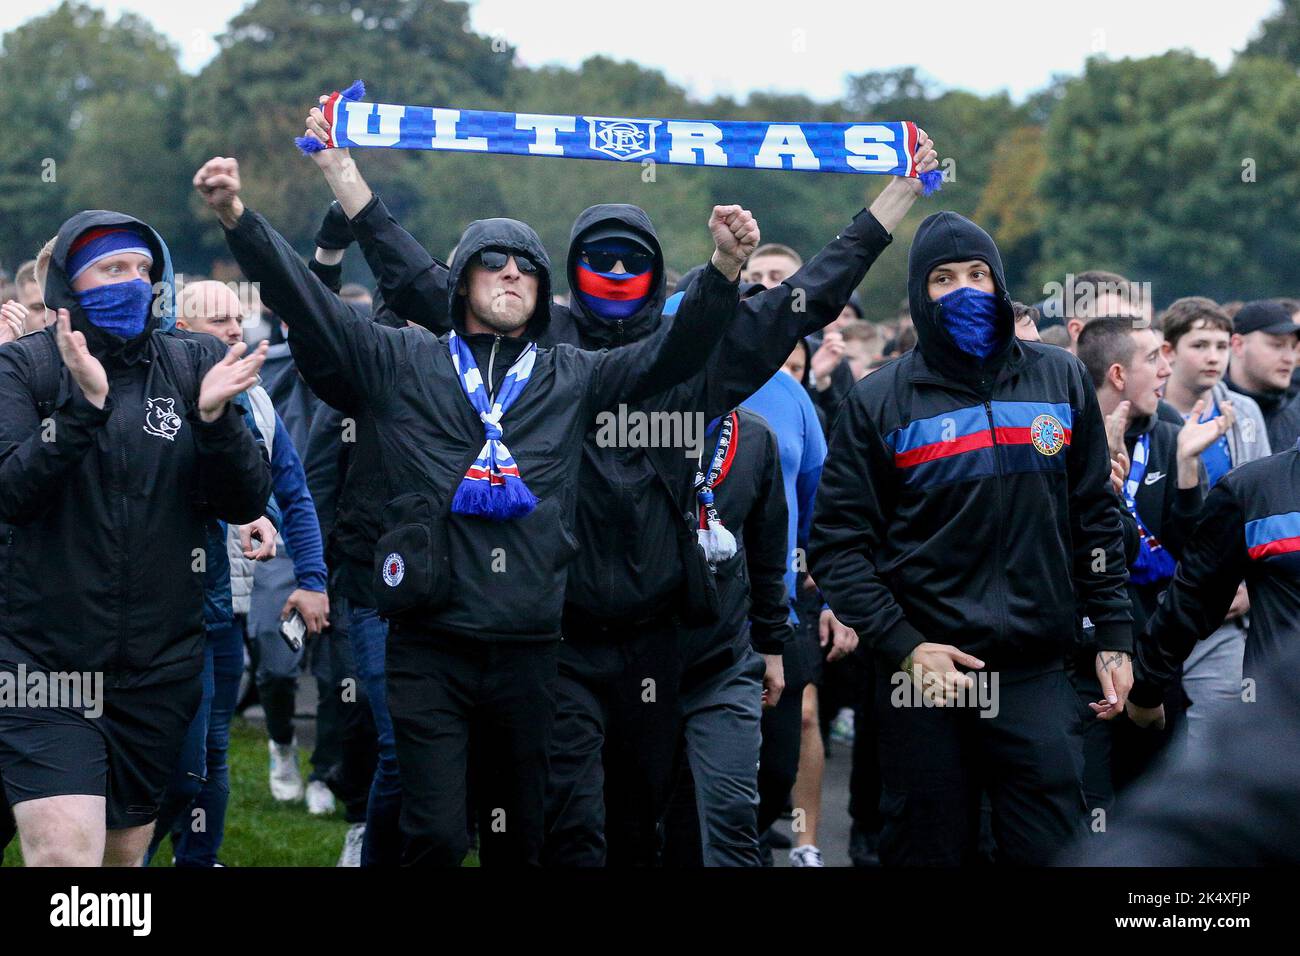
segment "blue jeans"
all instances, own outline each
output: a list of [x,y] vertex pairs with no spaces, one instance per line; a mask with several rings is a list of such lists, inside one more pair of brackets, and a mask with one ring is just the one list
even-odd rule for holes
[[206,780],[189,810],[179,822],[179,832],[173,839],[176,866],[211,867],[215,865],[224,836],[224,827],[230,792],[228,756],[231,720],[236,706],[240,679],[244,665],[244,649],[242,627],[238,622],[208,633],[208,657],[213,689],[205,729]]
[[375,609],[352,604],[350,608],[349,627],[357,675],[369,700],[377,733],[378,759],[368,801],[366,827],[361,860],[361,866],[395,866],[400,864],[403,840],[400,827],[401,787],[396,751],[393,724],[388,708],[385,666],[388,628]]
[[214,641],[220,628],[205,630],[204,664],[201,676],[201,698],[198,709],[189,727],[179,756],[177,765],[160,805],[151,842],[143,864],[148,865],[165,837],[170,833],[175,837],[194,822],[187,812],[202,790],[206,774],[206,744],[211,706],[214,693]]

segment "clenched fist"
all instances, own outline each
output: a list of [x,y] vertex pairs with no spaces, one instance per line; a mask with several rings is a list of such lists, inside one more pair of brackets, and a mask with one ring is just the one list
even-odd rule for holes
[[904,180],[911,190],[918,196],[922,194],[924,188],[918,175],[938,169],[939,165],[938,156],[931,139],[925,131],[918,126],[918,144],[913,156],[914,163],[918,177],[914,178],[908,177]]
[[238,162],[234,157],[214,157],[206,162],[193,177],[193,184],[204,200],[216,213],[223,225],[229,229],[233,228],[244,211],[244,205],[239,196],[241,187]]
[[736,280],[744,263],[758,246],[761,236],[757,222],[751,212],[737,205],[714,206],[708,224],[715,243],[715,249],[711,261],[715,267],[732,281]]

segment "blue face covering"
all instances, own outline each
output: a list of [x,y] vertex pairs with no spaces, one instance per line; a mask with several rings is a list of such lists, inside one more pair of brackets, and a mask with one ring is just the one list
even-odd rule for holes
[[143,331],[146,323],[153,294],[151,285],[140,278],[128,281],[101,286],[74,294],[83,312],[91,323],[101,329],[125,339],[133,338]]
[[997,323],[997,295],[966,286],[941,296],[936,302],[939,307],[939,316],[949,334],[960,350],[982,361],[988,358],[1000,344]]

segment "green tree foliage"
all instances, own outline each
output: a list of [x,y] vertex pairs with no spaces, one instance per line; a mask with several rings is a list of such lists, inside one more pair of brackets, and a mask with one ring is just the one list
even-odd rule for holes
[[[0,88],[5,92],[6,144],[0,152],[0,260],[10,268],[35,254],[71,211],[88,201],[91,206],[114,206],[143,214],[156,207],[156,202],[140,201],[146,181],[170,168],[174,129],[169,126],[184,85],[175,48],[145,21],[127,13],[111,24],[101,11],[82,3],[66,2],[49,13],[21,25],[4,36],[0,50]],[[120,135],[95,145],[91,138],[108,132],[115,122],[108,111],[130,102],[132,108],[120,119],[141,138],[127,156],[140,164],[128,168],[116,148],[123,144]],[[92,193],[88,183],[93,176],[98,186]]]
[[1292,134],[1300,120],[1300,77],[1280,62],[1245,58],[1221,76],[1210,62],[1182,51],[1140,60],[1091,60],[1083,77],[1070,83],[1046,130],[1047,169],[1040,182],[1047,205],[1037,279],[1047,282],[1091,268],[1111,269],[1150,283],[1158,305],[1193,292],[1222,299],[1276,295],[1293,286],[1300,214],[1300,147]]
[[1280,0],[1278,10],[1262,23],[1259,30],[1243,51],[1243,55],[1274,58],[1289,63],[1294,67],[1300,68],[1300,0]]
[[[213,155],[234,155],[240,159],[249,201],[297,243],[312,236],[329,197],[312,164],[292,145],[319,95],[343,88],[359,77],[368,83],[368,96],[379,102],[483,107],[504,89],[513,52],[469,31],[467,4],[423,0],[259,0],[234,17],[218,41],[220,52],[197,76],[187,105],[185,151],[194,167]],[[421,203],[422,179],[432,174],[426,156],[377,149],[363,157],[366,176],[401,218]],[[489,202],[477,163],[446,163],[458,182],[441,182],[432,190],[453,201],[457,195]],[[220,255],[222,238],[208,229],[209,252]],[[473,212],[466,207],[451,218],[462,220]]]
[[[443,0],[254,0],[218,38],[219,52],[196,77],[181,74],[175,49],[148,24],[129,14],[111,22],[99,11],[72,0],[4,35],[0,52],[0,87],[7,92],[8,141],[0,161],[0,261],[11,268],[28,256],[77,208],[113,206],[149,219],[167,237],[180,271],[210,273],[226,253],[220,236],[188,187],[193,169],[212,155],[238,156],[248,199],[305,252],[330,195],[311,162],[291,144],[319,95],[362,78],[372,101],[552,113],[784,121],[914,120],[933,136],[943,163],[944,189],[907,219],[860,289],[869,318],[891,318],[906,291],[907,246],[925,213],[950,208],[982,223],[1000,243],[1012,292],[1028,301],[1041,297],[1043,283],[1089,268],[1107,268],[1152,281],[1158,305],[1192,291],[1224,298],[1294,293],[1300,238],[1300,76],[1300,0],[1286,0],[1227,73],[1185,51],[1137,60],[1092,59],[1080,77],[1060,76],[1018,105],[1007,96],[940,89],[915,66],[851,76],[841,99],[828,104],[787,92],[696,102],[658,71],[596,55],[577,68],[521,66],[507,40],[474,34],[465,4]],[[783,242],[810,257],[885,185],[882,177],[682,167],[412,151],[356,150],[363,173],[404,224],[436,255],[445,256],[471,219],[509,214],[535,225],[557,265],[560,289],[571,224],[582,208],[602,201],[643,206],[655,222],[670,265],[684,271],[708,256],[707,213],[715,203],[741,203],[757,215],[766,241]],[[368,281],[363,261],[354,253],[347,259],[347,278]]]

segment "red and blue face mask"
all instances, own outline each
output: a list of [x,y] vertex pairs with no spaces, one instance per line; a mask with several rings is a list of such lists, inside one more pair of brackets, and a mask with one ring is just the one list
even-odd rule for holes
[[[583,243],[575,272],[576,294],[589,311],[601,318],[613,321],[632,317],[651,296],[654,274],[654,256],[640,243],[628,238],[612,237]],[[624,271],[616,273],[620,261]]]

